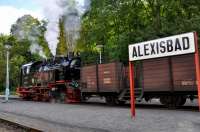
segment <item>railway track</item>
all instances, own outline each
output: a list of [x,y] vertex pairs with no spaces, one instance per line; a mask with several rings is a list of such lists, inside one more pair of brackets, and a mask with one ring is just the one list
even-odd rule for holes
[[161,109],[166,110],[170,110],[185,111],[191,111],[198,112],[198,106],[182,106],[175,108],[167,108],[167,107],[163,105],[151,104],[136,104],[136,108],[145,109],[156,109],[163,110]]
[[7,131],[12,132],[43,132],[39,130],[37,130],[37,129],[26,126],[25,126],[22,124],[17,123],[13,121],[8,120],[0,118],[0,131],[7,132]]
[[[190,101],[189,100],[186,104],[186,105],[178,107],[179,108],[168,108],[165,106],[159,103],[157,103],[159,102],[154,100],[150,102],[136,102],[136,108],[147,109],[153,109],[168,110],[168,109],[180,111],[191,111],[198,112],[199,110],[198,104],[197,101],[198,103],[197,99],[194,105],[193,103],[192,106]],[[96,106],[111,107],[126,108],[130,108],[130,104],[117,105],[111,106],[110,106],[106,104],[104,99],[94,98],[86,102],[78,103],[78,105],[92,105]],[[12,96],[11,100],[20,100],[20,98],[16,97],[18,98],[14,97],[14,99]],[[4,98],[0,96],[0,99],[4,99]]]
[[[191,103],[187,103],[186,105],[175,108],[169,108],[157,102],[154,102],[154,101],[150,103],[148,102],[143,103],[145,102],[140,103],[142,102],[137,103],[139,102],[136,103],[136,108],[141,109],[153,109],[157,110],[155,109],[162,110],[170,110],[185,111],[190,111],[199,112],[199,108],[198,105],[194,104],[192,106]],[[130,104],[117,105],[111,106],[107,105],[104,101],[91,101],[87,102],[80,103],[83,105],[91,105],[98,106],[109,107],[124,108],[130,108]]]

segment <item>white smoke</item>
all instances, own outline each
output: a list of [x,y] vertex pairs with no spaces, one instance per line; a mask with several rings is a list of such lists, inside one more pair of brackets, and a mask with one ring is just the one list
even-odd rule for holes
[[41,57],[46,59],[46,57],[43,51],[43,48],[39,45],[36,43],[32,43],[30,47],[31,54],[32,53],[36,53],[40,55]]
[[56,55],[56,50],[58,42],[59,29],[58,26],[59,22],[59,18],[64,17],[65,17],[65,30],[67,35],[68,45],[67,45],[69,50],[72,51],[74,50],[75,45],[76,41],[79,37],[80,24],[80,20],[83,14],[89,9],[90,5],[90,0],[42,0],[40,1],[38,0],[42,5],[44,8],[44,15],[48,21],[47,30],[45,35],[47,42],[48,40],[49,47],[51,51],[54,56]]
[[42,33],[40,29],[40,25],[31,25],[31,26],[26,23],[31,19],[32,19],[32,16],[28,15],[24,15],[23,17],[19,18],[16,24],[15,23],[11,29],[12,35],[14,35],[18,40],[22,40],[25,39],[29,40],[31,44],[30,48],[30,52],[33,53],[39,54],[41,57],[46,58],[46,57],[43,51],[43,47],[41,47],[38,43],[38,38]]
[[30,42],[31,40],[30,52],[33,53],[40,55],[41,57],[46,59],[47,58],[44,52],[43,51],[43,47],[41,46],[37,43],[37,39],[33,36],[29,36],[28,39]]
[[31,43],[30,49],[31,53],[35,53],[40,55],[41,57],[46,59],[47,58],[44,52],[43,51],[43,47],[38,44],[38,37],[41,33],[42,34],[40,30],[38,29],[40,28],[32,28],[32,30],[31,35],[30,33],[27,37],[28,39]]

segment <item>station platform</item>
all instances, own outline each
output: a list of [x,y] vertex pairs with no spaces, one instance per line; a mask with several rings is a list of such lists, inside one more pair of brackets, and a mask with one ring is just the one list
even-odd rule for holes
[[[200,128],[200,113],[196,110],[172,110],[156,108],[136,108],[136,118],[132,119],[130,117],[130,106],[108,106],[103,103],[93,103],[71,104],[65,104],[49,103],[26,101],[14,100],[10,100],[8,103],[0,103],[0,117],[11,121],[38,129],[42,131],[53,132],[103,132],[184,132],[199,132]],[[1,102],[4,100],[0,100]]]

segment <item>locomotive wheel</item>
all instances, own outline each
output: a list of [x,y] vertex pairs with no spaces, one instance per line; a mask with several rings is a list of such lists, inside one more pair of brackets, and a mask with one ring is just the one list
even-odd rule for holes
[[45,97],[43,97],[41,98],[42,102],[46,102],[46,101]]
[[24,101],[28,101],[32,99],[28,96],[23,96],[21,99]]
[[38,97],[37,95],[33,97],[33,101],[39,101],[39,95]]
[[67,96],[66,95],[64,103],[67,104],[69,103],[69,100]]
[[49,100],[49,98],[45,96],[42,97],[42,102],[48,102]]
[[116,105],[117,102],[115,97],[113,96],[107,96],[106,98],[106,102],[107,104],[113,106],[111,105]]
[[52,97],[50,97],[49,102],[52,103],[56,103],[56,99]]

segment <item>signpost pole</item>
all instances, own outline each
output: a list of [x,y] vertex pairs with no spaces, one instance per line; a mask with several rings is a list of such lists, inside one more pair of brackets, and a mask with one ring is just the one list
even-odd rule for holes
[[197,87],[198,92],[198,96],[199,110],[200,112],[200,73],[199,58],[198,44],[198,40],[197,37],[198,37],[196,32],[194,32],[195,40],[195,47],[196,51],[195,54],[195,58],[196,72]]
[[135,101],[134,86],[134,66],[132,62],[130,60],[129,63],[129,70],[130,84],[130,89],[131,103],[131,116],[132,118],[135,117]]

